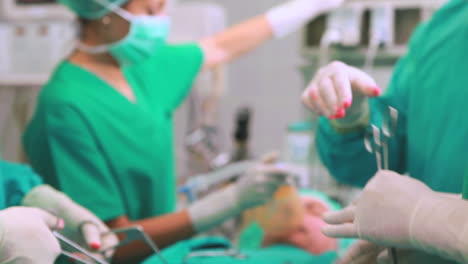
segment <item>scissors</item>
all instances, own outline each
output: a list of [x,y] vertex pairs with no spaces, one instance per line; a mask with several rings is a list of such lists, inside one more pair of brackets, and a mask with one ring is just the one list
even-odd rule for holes
[[[384,118],[382,125],[382,129],[373,124],[371,126],[371,131],[367,131],[364,138],[364,143],[367,151],[372,154],[375,154],[376,158],[378,172],[383,169],[388,171],[389,167],[389,155],[388,144],[390,140],[396,133],[399,115],[397,110],[389,105],[387,109],[388,110],[387,114]],[[391,257],[393,264],[398,264],[397,252],[395,248],[389,248],[388,251],[390,257]]]
[[[102,250],[96,253],[106,256],[108,252],[116,249],[123,246],[136,241],[142,241],[146,243],[154,252],[161,260],[165,264],[170,264],[161,254],[159,249],[144,231],[141,227],[137,226],[135,227],[116,229],[110,231],[101,235],[104,236],[111,234],[119,235],[119,234],[124,236],[124,239],[118,243],[118,244]],[[98,258],[89,251],[85,249],[70,239],[64,236],[57,231],[53,231],[54,236],[61,242],[71,248],[72,252],[64,250],[62,250],[61,254],[74,260],[78,263],[87,264],[110,264],[110,260],[103,260]],[[82,257],[76,256],[73,252],[83,253],[89,260]]]

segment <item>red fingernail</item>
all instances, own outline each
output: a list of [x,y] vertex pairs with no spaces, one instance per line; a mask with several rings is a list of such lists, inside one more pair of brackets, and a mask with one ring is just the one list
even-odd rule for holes
[[65,227],[65,223],[63,219],[59,219],[57,226],[58,231],[59,230],[61,230]]
[[310,93],[311,98],[315,100],[315,99],[319,98],[318,97],[314,90],[311,90]]
[[380,87],[374,87],[373,89],[373,93],[374,97],[376,97],[380,95],[382,90],[381,89]]
[[337,113],[335,117],[338,119],[341,119],[345,117],[346,113],[345,109],[340,109]]
[[344,102],[344,108],[349,108],[352,104],[352,99],[350,99]]
[[91,242],[90,245],[91,248],[95,250],[97,250],[101,247],[100,243],[96,242]]

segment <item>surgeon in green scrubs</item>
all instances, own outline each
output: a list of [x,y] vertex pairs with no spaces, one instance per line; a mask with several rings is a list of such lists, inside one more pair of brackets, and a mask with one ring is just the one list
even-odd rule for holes
[[387,91],[383,96],[368,100],[369,97],[380,96],[381,90],[372,78],[364,72],[340,62],[334,62],[318,71],[314,79],[303,95],[303,100],[306,105],[319,114],[326,116],[321,118],[317,136],[318,148],[323,161],[335,178],[342,182],[363,187],[376,172],[375,155],[367,152],[364,143],[364,135],[370,124],[381,125],[388,112],[388,106],[396,108],[400,114],[396,133],[389,143],[390,170],[403,174],[407,173],[412,177],[423,182],[431,189],[438,192],[461,193],[463,189],[464,179],[468,166],[467,160],[468,150],[468,119],[465,114],[468,95],[468,55],[466,47],[468,40],[468,2],[463,0],[451,0],[445,6],[438,10],[430,21],[419,26],[411,40],[408,53],[397,64],[393,78]]
[[[75,203],[63,194],[44,184],[41,178],[27,166],[6,162],[0,159],[0,264],[17,263],[25,264],[42,263],[53,263],[60,254],[61,250],[58,241],[52,234],[52,230],[61,230],[63,234],[91,251],[110,247],[118,241],[114,234],[101,237],[101,233],[105,233],[110,230],[92,213]],[[52,211],[57,215],[52,215]]]
[[[166,246],[216,225],[248,208],[264,202],[284,180],[284,172],[272,165],[261,164],[248,171],[244,180],[208,199],[192,206],[187,210],[175,212],[176,198],[176,180],[174,168],[173,129],[173,114],[189,92],[193,81],[199,72],[233,60],[272,38],[280,38],[297,29],[319,14],[339,6],[343,0],[292,0],[273,8],[265,13],[196,43],[176,45],[166,44],[165,40],[169,32],[170,20],[164,13],[165,0],[59,0],[79,16],[82,27],[80,42],[75,52],[60,64],[40,95],[36,112],[24,135],[24,148],[33,167],[50,184],[66,193],[82,205],[88,208],[114,228],[141,225],[157,244]],[[119,259],[135,263],[151,253],[150,249],[138,245],[124,248],[116,254]]]

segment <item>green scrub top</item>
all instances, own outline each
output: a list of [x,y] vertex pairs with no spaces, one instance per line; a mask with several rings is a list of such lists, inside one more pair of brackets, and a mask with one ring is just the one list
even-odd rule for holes
[[30,191],[35,187],[42,184],[42,180],[38,175],[34,173],[30,167],[22,165],[6,162],[0,159],[0,210],[5,209],[9,207],[16,206],[20,206],[22,201],[26,194]]
[[44,178],[45,182],[66,193],[75,201],[89,209],[105,221],[126,215],[132,220],[136,220],[171,213],[175,210],[176,184],[174,168],[173,123],[173,113],[187,95],[202,65],[203,57],[200,47],[194,43],[183,45],[167,45],[159,48],[155,55],[138,64],[123,68],[123,72],[134,92],[136,99],[135,103],[128,100],[106,82],[90,72],[67,61],[60,65],[47,85],[41,91],[36,112],[24,135],[23,140],[26,153],[34,169]]
[[[430,21],[419,26],[412,38],[407,55],[399,61],[387,92],[379,99],[371,100],[371,122],[379,126],[388,105],[395,107],[400,113],[397,135],[390,141],[390,169],[401,173],[405,173],[428,184],[435,191],[461,193],[465,174],[468,167],[468,118],[466,114],[468,101],[468,2],[461,0],[452,0],[439,10],[438,10]],[[366,151],[363,141],[364,132],[339,135],[333,130],[328,120],[322,118],[317,133],[317,142],[320,156],[333,175],[342,182],[362,186],[376,173],[376,157]]]

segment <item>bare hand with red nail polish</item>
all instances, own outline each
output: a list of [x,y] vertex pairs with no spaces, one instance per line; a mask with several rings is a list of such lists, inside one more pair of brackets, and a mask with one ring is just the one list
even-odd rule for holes
[[367,98],[381,95],[381,90],[377,85],[373,78],[364,72],[341,62],[333,62],[328,65],[320,69],[302,96],[302,100],[306,106],[320,115],[326,116],[330,119],[340,128],[345,128],[354,126],[358,123],[360,124],[368,115],[368,107]]

